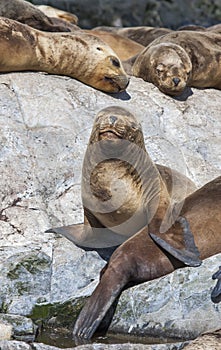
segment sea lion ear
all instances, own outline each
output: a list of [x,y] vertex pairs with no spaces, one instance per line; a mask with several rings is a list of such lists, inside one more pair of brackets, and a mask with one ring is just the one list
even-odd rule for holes
[[201,265],[203,261],[199,258],[200,254],[196,245],[195,246],[194,237],[190,229],[188,223],[186,219],[182,217],[181,217],[176,220],[181,224],[181,225],[183,229],[183,243],[184,241],[183,247],[179,248],[174,248],[172,244],[174,240],[174,234],[172,239],[169,234],[170,233],[164,233],[163,235],[164,239],[155,234],[149,233],[150,236],[154,241],[158,245],[174,257],[185,264],[186,265],[193,267],[197,267]]

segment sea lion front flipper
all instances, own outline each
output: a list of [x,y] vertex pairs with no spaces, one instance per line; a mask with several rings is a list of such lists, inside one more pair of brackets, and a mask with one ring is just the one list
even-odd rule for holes
[[221,266],[220,266],[218,271],[214,274],[213,273],[212,279],[218,279],[216,286],[213,289],[211,295],[211,299],[214,303],[218,303],[221,302]]
[[[194,267],[200,266],[202,262],[200,258],[199,259],[200,254],[196,245],[195,246],[194,237],[190,230],[189,225],[187,221],[184,217],[180,217],[175,221],[179,222],[183,230],[183,242],[184,240],[183,248],[177,248],[173,247],[172,242],[173,239],[174,241],[174,234],[172,240],[169,236],[169,234],[163,234],[165,238],[162,238],[156,234],[150,233],[149,234],[154,241],[161,247],[177,259],[184,263],[186,265]],[[171,241],[171,243],[166,241],[166,240]]]
[[[90,247],[86,245],[89,245],[87,241],[83,241],[83,237],[85,236],[85,228],[87,231],[87,227],[83,224],[77,224],[73,225],[65,226],[62,227],[52,228],[44,232],[51,232],[60,234],[65,237],[72,242],[78,247],[81,248],[86,251],[95,251],[99,254],[101,258],[107,261],[108,261],[115,250],[119,245],[117,245],[117,243],[113,244],[110,242],[108,243],[112,244],[107,247]],[[95,244],[99,245],[98,243]]]
[[64,236],[78,246],[82,248],[90,248],[93,250],[114,247],[118,246],[126,240],[125,236],[115,233],[107,228],[97,228],[82,224],[73,224],[75,225],[61,226],[63,227],[51,228],[45,232],[52,232],[60,234]]

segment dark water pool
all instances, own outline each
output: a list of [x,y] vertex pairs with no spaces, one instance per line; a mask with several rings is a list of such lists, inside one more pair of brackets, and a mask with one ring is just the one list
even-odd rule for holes
[[[181,340],[174,339],[167,339],[163,338],[163,339],[148,337],[142,337],[130,335],[114,334],[109,333],[105,336],[100,336],[94,337],[89,341],[85,341],[84,344],[96,343],[113,344],[129,343],[150,344],[176,343],[181,342]],[[84,343],[76,343],[72,338],[72,334],[66,330],[62,329],[56,329],[54,330],[44,330],[39,334],[37,338],[37,342],[62,348],[75,347]]]

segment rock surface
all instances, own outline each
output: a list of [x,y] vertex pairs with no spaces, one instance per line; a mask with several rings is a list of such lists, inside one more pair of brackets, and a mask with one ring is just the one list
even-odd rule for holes
[[[168,345],[160,344],[162,345],[154,345],[132,344],[121,344],[107,345],[99,343],[95,344],[91,344],[79,346],[72,348],[66,348],[66,350],[179,350],[183,349],[184,345],[180,343]],[[57,350],[62,349],[57,347],[47,345],[40,343],[34,343],[30,345],[27,344],[27,343],[15,341],[0,341],[0,349],[3,350]]]
[[[153,85],[132,77],[127,92],[117,95],[108,95],[87,86],[73,79],[39,73],[11,73],[0,76],[0,222],[0,312],[15,315],[32,316],[34,320],[55,321],[57,314],[70,324],[76,316],[83,301],[82,297],[90,295],[96,285],[100,271],[104,263],[95,252],[85,252],[75,246],[64,238],[44,231],[52,226],[57,226],[80,222],[83,218],[80,190],[82,160],[86,148],[95,114],[101,109],[109,105],[119,105],[127,108],[136,114],[142,124],[147,148],[153,160],[172,167],[187,175],[200,186],[220,175],[221,165],[221,124],[220,109],[221,91],[211,89],[203,90],[192,89],[193,93],[186,101],[177,100],[162,94]],[[167,337],[178,333],[179,337],[188,339],[212,328],[221,328],[221,305],[213,305],[210,299],[210,291],[214,284],[211,277],[220,264],[221,254],[208,260],[198,269],[183,269],[161,279],[138,286],[125,292],[120,300],[119,306],[111,327],[116,330],[162,335]],[[124,316],[122,321],[121,317],[122,309]],[[200,316],[200,325],[196,324]]]
[[32,0],[31,2],[38,5],[43,4],[54,6],[73,13],[79,17],[79,26],[90,28],[100,25],[121,26],[141,26],[139,25],[168,27],[176,30],[180,26],[188,24],[194,24],[208,26],[216,23],[221,22],[221,5],[219,0],[213,0],[212,2],[209,0],[164,0],[141,0],[137,1],[127,0],[123,1],[119,0],[84,0],[82,3],[82,0]]

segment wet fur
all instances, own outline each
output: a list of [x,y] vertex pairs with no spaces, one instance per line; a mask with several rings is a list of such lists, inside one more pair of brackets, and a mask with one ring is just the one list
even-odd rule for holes
[[[155,243],[148,234],[150,228],[145,228],[129,239],[115,250],[108,263],[102,272],[100,282],[83,308],[75,324],[73,333],[75,337],[86,338],[91,338],[113,303],[118,299],[122,291],[129,286],[152,280],[170,273],[178,268],[185,267],[182,263],[174,258]],[[200,258],[204,259],[213,255],[221,252],[221,199],[220,195],[221,187],[221,177],[218,177],[187,197],[182,208],[181,215],[187,219],[194,237],[195,241],[200,253]],[[181,234],[179,225],[175,224],[170,228],[166,234],[171,241],[174,242],[174,237]]]

